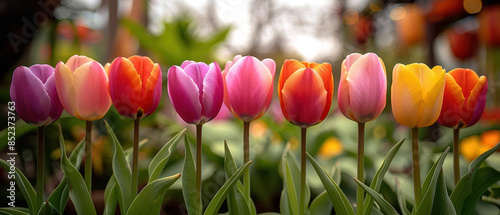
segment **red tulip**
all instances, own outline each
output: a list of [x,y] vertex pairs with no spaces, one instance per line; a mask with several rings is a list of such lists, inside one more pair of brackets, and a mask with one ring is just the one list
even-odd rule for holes
[[479,77],[473,70],[459,68],[453,70],[446,74],[446,80],[443,103],[440,116],[439,115],[438,122],[442,125],[456,129],[468,127],[474,125],[480,119],[485,107],[487,89],[488,85],[486,77],[484,76]]
[[472,57],[476,54],[479,44],[477,34],[473,32],[469,32],[456,28],[458,27],[454,27],[447,30],[446,35],[450,44],[450,47],[454,56],[461,60],[465,60]]
[[480,38],[485,44],[493,46],[500,46],[500,5],[496,4],[498,5],[494,5],[486,7],[480,12],[478,16],[479,22],[479,34]]

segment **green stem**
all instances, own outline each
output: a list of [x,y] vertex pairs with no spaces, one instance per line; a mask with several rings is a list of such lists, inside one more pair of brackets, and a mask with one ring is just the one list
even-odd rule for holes
[[418,145],[418,128],[411,128],[412,149],[412,155],[413,175],[414,194],[415,202],[415,207],[413,208],[417,208],[420,204],[421,200],[421,186],[420,171]]
[[134,122],[134,133],[133,152],[132,171],[132,199],[136,199],[135,198],[138,192],[138,157],[139,151],[138,147],[139,143],[139,120],[141,119],[135,119]]
[[[357,179],[361,181],[362,182],[364,182],[364,139],[365,123],[358,123],[358,162],[357,175]],[[364,211],[364,191],[360,185],[358,185],[357,188],[357,210],[356,210],[358,215],[362,215]]]
[[306,210],[306,203],[305,198],[306,178],[306,138],[307,128],[301,128],[301,168],[300,189],[300,197],[299,202],[300,200],[299,207],[299,213],[300,215],[304,215]]
[[42,205],[43,204],[44,192],[44,126],[39,126],[37,132],[38,130],[38,141],[37,150],[38,154],[37,161],[37,177],[36,181],[37,197],[37,207],[38,207],[37,211],[39,211],[39,209]]
[[459,152],[459,132],[460,130],[458,128],[453,130],[453,135],[454,139],[453,144],[453,163],[454,175],[454,179],[455,185],[457,184],[460,179],[460,175]]
[[86,129],[85,142],[86,140],[85,147],[85,182],[89,193],[91,193],[92,187],[91,189],[92,181],[92,121],[86,121]]
[[[243,138],[244,148],[244,162],[242,163],[247,163],[249,160],[249,134],[250,122],[244,122],[244,134]],[[249,206],[251,202],[250,195],[250,172],[248,168],[244,173],[244,195],[247,201],[247,202]]]
[[201,162],[202,156],[202,124],[198,125],[196,125],[196,139],[197,143],[196,148],[196,198],[199,198],[201,204],[202,183],[201,179],[202,171],[202,160]]

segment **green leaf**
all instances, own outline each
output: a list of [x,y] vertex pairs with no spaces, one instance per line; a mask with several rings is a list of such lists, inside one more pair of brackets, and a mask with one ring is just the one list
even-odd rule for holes
[[[299,214],[299,209],[298,204],[300,193],[300,182],[301,172],[298,161],[287,145],[284,151],[281,161],[281,167],[283,174],[283,184],[286,196],[282,196],[282,201],[287,201],[286,205],[288,205],[287,211],[291,214]],[[310,188],[306,179],[305,196],[305,203],[308,203],[310,200]],[[309,209],[306,204],[306,215]],[[292,194],[291,190],[295,191]],[[283,210],[282,213],[286,213]],[[297,200],[297,202],[294,201]]]
[[[48,200],[57,210],[61,212],[65,210],[67,203],[69,199],[69,189],[67,185],[67,180],[64,176],[58,185],[51,194],[48,198]],[[69,161],[74,165],[76,169],[79,169],[81,164],[84,153],[83,149],[85,144],[85,139],[82,139],[76,146],[73,150],[69,157]]]
[[132,201],[132,190],[131,192],[132,180],[131,182],[132,177],[130,167],[126,160],[124,152],[116,136],[107,122],[105,120],[106,129],[107,127],[109,141],[112,149],[113,156],[112,165],[113,173],[117,183],[116,189],[116,193],[118,193],[118,199],[121,211],[127,211]]
[[38,215],[43,215],[48,214],[52,215],[59,214],[61,213],[49,202],[44,202],[41,207],[39,211],[38,210]]
[[416,210],[416,215],[426,215],[431,213],[432,207],[434,200],[436,189],[436,185],[445,159],[448,152],[450,148],[448,147],[440,157],[438,160],[432,167],[428,173],[422,185],[422,191],[423,195],[422,200],[420,204]]
[[148,170],[149,178],[148,183],[149,183],[159,178],[160,175],[163,170],[163,169],[172,155],[173,149],[174,151],[182,135],[186,130],[185,128],[184,128],[168,141],[160,150],[154,157],[151,161]]
[[248,169],[250,164],[252,163],[252,161],[248,161],[248,162],[238,169],[238,171],[228,179],[218,191],[212,199],[206,209],[204,215],[216,215],[225,199],[228,194],[236,183],[241,177],[246,169]]
[[299,213],[299,206],[296,188],[295,188],[293,179],[289,165],[287,160],[285,160],[284,166],[284,170],[283,170],[285,174],[284,180],[284,184],[287,190],[287,198],[291,207],[291,214],[294,215],[298,215]]
[[335,183],[340,184],[341,182],[341,176],[342,178],[341,172],[340,163],[337,162],[333,167],[332,170],[331,174],[333,179],[334,179]]
[[2,207],[4,208],[0,208],[0,214],[13,215],[29,215],[30,213],[30,209],[26,208],[14,207]]
[[203,210],[202,206],[201,197],[196,195],[196,171],[195,162],[191,150],[188,140],[187,135],[185,135],[185,153],[183,169],[182,176],[182,185],[183,189],[182,190],[188,213],[193,215],[198,214],[202,214]]
[[406,204],[406,199],[401,189],[401,186],[398,179],[396,177],[395,180],[395,184],[396,192],[398,200],[399,205],[403,213],[403,215],[411,215],[411,213],[408,209],[407,205]]
[[444,177],[443,171],[441,168],[436,186],[436,191],[432,208],[432,210],[431,214],[443,214],[456,215],[456,212],[454,207],[448,195],[446,184]]
[[330,197],[333,207],[338,214],[353,215],[355,214],[354,210],[345,195],[335,182],[329,175],[317,162],[308,152],[307,156],[314,168],[321,180],[324,186]]
[[150,183],[145,187],[142,190],[137,196],[132,203],[127,212],[127,214],[131,215],[140,214],[160,214],[164,197],[168,189],[180,176],[180,173],[172,176],[158,179]]
[[490,180],[495,180],[496,176],[494,175],[487,177],[482,179],[478,177],[478,173],[480,165],[484,162],[485,159],[498,150],[500,144],[499,142],[496,146],[477,157],[473,162],[469,165],[468,172],[463,176],[455,187],[450,197],[458,215],[462,214],[466,214],[474,209],[478,200],[471,197],[479,195],[476,193],[484,193],[484,190],[475,189],[480,185],[476,182],[476,178],[482,181],[487,179]]
[[[371,184],[370,187],[372,189],[376,192],[379,192],[379,190],[382,184],[385,175],[388,170],[391,163],[396,154],[405,140],[405,138],[403,138],[403,139],[393,146],[389,152],[386,155],[384,159],[382,164],[375,174]],[[369,195],[365,199],[364,203],[365,207],[364,214],[366,215],[370,215],[373,207],[373,202],[374,202],[373,198]]]
[[381,209],[384,214],[389,215],[396,215],[398,214],[396,210],[381,196],[374,190],[367,186],[356,178],[354,178],[355,182],[362,187],[365,192],[369,195],[377,202]]
[[65,151],[65,145],[61,127],[59,124],[59,133],[60,143],[61,159],[60,163],[62,171],[64,175],[68,182],[69,186],[71,190],[69,195],[74,205],[76,212],[80,214],[89,214],[91,215],[96,213],[90,194],[86,186],[85,182],[83,178],[79,172],[72,164],[67,157]]
[[[237,186],[233,187],[229,193],[227,197],[227,202],[229,214],[234,214],[249,215],[251,214],[249,205],[248,205],[246,200],[242,192],[238,188],[239,185],[243,186],[239,180],[237,182]],[[235,162],[227,145],[226,141],[224,141],[225,152],[224,165],[226,180],[227,180],[233,175],[237,172],[237,167]]]
[[333,207],[327,192],[325,191],[324,191],[318,195],[312,202],[310,208],[310,213],[311,215],[320,214],[331,214]]
[[[8,172],[10,172],[10,168],[12,167],[16,168],[13,174],[15,178],[15,182],[18,187],[20,190],[27,203],[28,207],[30,210],[30,214],[35,214],[36,212],[36,193],[32,186],[24,174],[18,168],[14,166],[11,166],[9,162],[2,159],[0,159],[0,166],[5,169],[5,171],[9,173],[9,175],[12,174]],[[15,163],[18,160],[14,160]]]

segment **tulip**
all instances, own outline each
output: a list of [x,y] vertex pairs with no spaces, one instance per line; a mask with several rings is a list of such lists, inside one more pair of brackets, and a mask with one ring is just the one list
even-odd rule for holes
[[261,61],[254,57],[250,56],[243,57],[238,54],[232,61],[228,61],[223,72],[225,96],[224,97],[224,102],[231,112],[237,117],[245,122],[250,122],[259,118],[266,112],[271,102],[273,91],[273,82],[276,66],[274,60],[270,59],[265,59]]
[[[238,118],[244,122],[243,142],[244,154],[244,163],[249,162],[249,134],[250,122],[259,118],[266,112],[272,100],[274,77],[276,65],[274,60],[270,59],[265,59],[261,61],[254,57],[237,55],[232,60],[227,62],[223,71],[224,91],[224,102],[228,109]],[[251,205],[250,192],[250,176],[248,168],[244,173],[244,195],[247,201],[248,205]]]
[[109,93],[116,109],[122,116],[134,119],[134,137],[133,150],[132,173],[132,199],[134,199],[138,191],[138,170],[139,120],[153,113],[156,109],[160,100],[162,88],[162,75],[160,66],[147,57],[135,56],[127,58],[119,57],[114,60],[110,65],[106,65],[106,69],[109,73]]
[[392,111],[396,120],[401,124],[411,128],[412,146],[412,156],[413,172],[414,188],[415,208],[418,208],[421,198],[420,190],[421,190],[420,172],[418,152],[418,128],[428,126],[436,122],[440,112],[443,101],[444,88],[445,84],[445,72],[440,66],[436,66],[431,69],[424,64],[415,63],[407,65],[396,64],[393,70],[393,82],[391,88],[391,93]]
[[37,172],[36,187],[37,191],[36,210],[37,212],[43,203],[44,191],[44,126],[51,124],[59,118],[63,110],[57,93],[54,72],[54,68],[49,65],[36,64],[29,67],[20,66],[14,71],[11,85],[10,96],[15,105],[16,110],[20,118],[26,122],[33,125],[38,126],[37,134],[38,138],[37,145]]
[[[365,123],[378,117],[383,110],[386,104],[386,99],[387,83],[385,67],[382,60],[375,53],[368,53],[364,55],[356,53],[347,56],[342,65],[341,79],[339,84],[338,99],[339,110],[348,118],[354,121],[358,122],[358,167],[357,178],[362,181],[364,180],[364,131]],[[363,213],[364,209],[364,191],[360,185],[357,186],[357,208],[358,214]]]
[[385,67],[382,60],[375,53],[368,53],[364,55],[356,53],[347,56],[345,60],[342,63],[341,79],[339,84],[338,99],[339,110],[348,118],[359,123],[364,123],[372,120],[378,117],[383,110],[386,104],[386,99],[387,83]]
[[445,31],[450,47],[452,52],[455,57],[461,60],[465,60],[474,57],[477,52],[479,46],[479,42],[478,37],[476,32],[471,31],[467,31],[464,29],[460,29],[460,27],[453,27]]
[[327,63],[320,64],[316,63],[300,62],[296,60],[286,60],[283,65],[280,76],[278,86],[278,93],[283,114],[289,122],[302,128],[306,128],[318,124],[327,116],[330,109],[333,95],[333,78],[331,65]]
[[217,63],[212,63],[208,65],[204,63],[198,63],[190,61],[184,61],[181,66],[173,66],[169,69],[168,76],[168,90],[172,104],[183,120],[189,123],[197,125],[203,124],[215,118],[220,111],[224,95],[224,89],[221,70]]
[[395,20],[395,24],[398,37],[404,46],[409,47],[417,44],[421,42],[425,39],[425,31],[426,27],[425,18],[422,10],[419,6],[415,4],[409,3],[410,4],[405,4],[405,6],[398,9],[404,11],[404,13],[399,12],[398,14],[403,14],[405,15],[394,16],[396,17],[390,16]]
[[488,47],[492,46],[496,46],[496,47],[500,46],[500,5],[496,4],[484,8],[478,15],[479,25],[479,37]]
[[438,121],[441,125],[452,128],[454,131],[454,143],[453,147],[454,155],[454,170],[455,184],[457,183],[460,177],[459,168],[459,129],[471,126],[478,122],[485,108],[486,96],[488,85],[486,77],[484,76],[479,77],[473,70],[459,68],[453,70],[446,74],[446,81],[444,93],[444,98],[440,116],[439,116]]
[[114,105],[118,112],[123,116],[134,119],[139,119],[147,116],[153,113],[156,109],[160,101],[162,86],[162,75],[160,66],[147,57],[133,56],[129,58],[118,57],[114,60],[109,67],[109,76],[110,80],[109,87],[109,92]]
[[14,70],[10,93],[12,99],[15,103],[16,111],[21,119],[30,124],[37,126],[45,126],[51,124],[59,118],[63,110],[57,93],[54,72],[54,68],[49,65],[36,64],[28,68],[29,67],[20,66]]
[[278,93],[283,114],[288,121],[295,125],[301,127],[301,170],[299,208],[301,214],[305,214],[306,206],[305,196],[306,162],[305,158],[306,152],[306,132],[308,127],[318,124],[327,116],[330,109],[333,93],[333,78],[331,65],[327,63],[317,64],[319,63],[300,62],[296,60],[285,60],[280,75],[278,85]]
[[101,64],[85,56],[74,55],[68,59],[67,63],[59,62],[55,69],[55,77],[56,87],[60,101],[67,112],[74,117],[86,121],[85,168],[85,179],[88,191],[91,192],[91,178],[92,172],[91,157],[91,151],[92,121],[100,119],[104,116],[111,106],[111,100],[108,91],[108,76]]
[[60,62],[57,65],[55,69],[55,79],[57,91],[61,102],[65,110],[72,116],[82,120],[91,121],[101,119],[107,112],[111,105],[111,100],[108,91],[108,76],[102,65],[88,57],[75,55],[70,57],[66,63]]
[[[201,204],[201,163],[202,133],[202,125],[207,122],[215,118],[219,112],[221,108],[224,96],[224,88],[222,74],[219,65],[215,62],[208,65],[204,63],[199,63],[191,61],[185,61],[179,66],[173,66],[169,69],[168,76],[168,90],[172,104],[182,119],[188,123],[195,124],[197,133],[196,168],[196,196],[200,201],[197,202]],[[201,209],[201,205],[198,205],[198,209]]]

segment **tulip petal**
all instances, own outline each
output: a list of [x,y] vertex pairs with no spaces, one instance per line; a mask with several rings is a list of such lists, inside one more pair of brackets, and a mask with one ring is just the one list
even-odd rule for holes
[[441,125],[449,127],[454,128],[460,127],[459,124],[461,120],[462,111],[464,104],[465,99],[462,93],[462,88],[458,85],[453,77],[450,73],[446,73],[446,81],[442,107],[440,115],[438,121]]
[[108,78],[102,65],[94,61],[92,61],[81,66],[73,73],[75,90],[77,95],[76,104],[77,110],[82,120],[91,121],[101,119],[107,112],[111,105],[111,100],[108,91]]
[[73,72],[78,68],[83,65],[89,62],[95,61],[94,60],[86,56],[72,55],[68,60],[65,65]]
[[317,124],[323,120],[322,115],[324,110],[327,105],[327,93],[324,87],[323,81],[316,71],[310,69],[300,69],[291,75],[286,81],[282,91],[283,101],[282,106],[285,110],[289,118],[286,118],[294,124],[304,128]]
[[55,74],[52,74],[47,80],[45,84],[44,83],[44,87],[50,99],[50,109],[49,118],[45,125],[47,125],[58,119],[61,115],[63,110],[63,108],[59,99],[57,92],[55,80]]
[[348,83],[350,106],[353,113],[358,122],[366,122],[378,117],[384,108],[385,106],[387,81],[382,67],[379,60],[378,56],[372,53],[368,53],[359,58],[354,64],[352,64],[346,79]]
[[146,112],[140,117],[145,117],[153,113],[156,109],[159,103],[161,98],[162,82],[162,77],[161,68],[158,64],[154,64],[154,66],[150,73],[149,77],[146,82],[146,86],[145,91],[142,98],[143,98],[142,103],[140,108],[141,108]]
[[462,118],[464,121],[466,127],[471,126],[478,122],[481,117],[485,107],[488,84],[486,77],[481,76],[475,86],[472,90],[467,100],[467,104],[465,104],[464,109],[462,113]]
[[43,84],[45,84],[50,76],[54,73],[54,69],[52,66],[44,64],[37,64],[30,66],[29,69]]
[[200,90],[200,100],[202,95],[201,93],[203,89],[203,81],[206,73],[209,69],[209,66],[204,63],[200,62],[201,63],[194,63],[190,64],[183,68],[183,69],[187,75],[191,77],[191,78],[198,87]]
[[[280,100],[280,103],[283,104],[282,95],[281,95],[284,84],[286,81],[293,73],[302,68],[306,68],[304,64],[303,63],[293,59],[288,59],[286,60],[285,60],[281,69],[281,70],[278,83],[278,96]],[[288,119],[287,113],[282,108],[282,111],[286,119],[287,118]]]
[[455,80],[457,84],[461,87],[463,96],[467,99],[479,80],[479,76],[473,71],[469,69],[465,69],[460,68],[450,71],[449,73]]
[[356,117],[353,113],[350,107],[350,98],[349,83],[347,80],[348,73],[347,64],[347,58],[343,60],[341,68],[341,75],[339,83],[339,87],[337,97],[338,95],[338,106],[340,111],[347,117],[352,120],[357,121],[358,121]]
[[109,91],[114,105],[117,111],[122,115],[131,118],[135,119],[138,108],[140,107],[142,82],[140,77],[137,72],[133,64],[127,58],[117,57],[112,63],[110,68],[109,77]]
[[185,122],[190,123],[198,123],[201,118],[202,107],[200,103],[199,96],[199,88],[191,78],[191,77],[186,74],[181,67],[176,66],[172,66],[168,72],[168,92],[172,103],[177,112]]
[[15,103],[16,107],[16,111],[18,114],[25,122],[39,126],[44,124],[50,113],[50,99],[48,94],[45,90],[42,82],[31,72],[29,68],[21,66],[14,71],[10,93],[11,98]]
[[333,79],[332,68],[330,64],[328,63],[323,63],[315,66],[314,69],[320,76],[323,81],[324,86],[327,93],[327,99],[326,103],[329,107],[325,108],[322,114],[322,119],[323,119],[328,115],[333,97],[334,87],[334,83]]
[[[445,80],[445,71],[439,66],[435,66],[432,70],[435,75],[433,80],[426,80],[422,82],[427,83],[432,83],[434,84],[422,91],[425,93],[423,94],[422,113],[417,119],[417,123],[418,127],[426,127],[431,125],[436,122],[441,112],[442,105],[443,101]],[[423,75],[427,77],[433,77],[429,76]],[[425,88],[425,85],[421,86]]]
[[181,65],[180,67],[183,69],[188,65],[193,63],[197,63],[195,61],[185,60]]
[[65,110],[72,116],[81,119],[77,111],[76,104],[76,93],[74,85],[73,75],[71,70],[63,62],[59,62],[56,66],[55,71],[55,78],[57,93],[60,101]]
[[276,64],[274,60],[272,59],[267,58],[263,60],[262,59],[262,63],[268,68],[270,72],[272,77],[274,77],[276,69]]
[[[423,102],[422,89],[419,80],[413,71],[409,70],[405,65],[400,64],[396,64],[393,71],[393,80],[391,90],[391,97],[392,111],[395,118],[397,122],[408,127],[413,128],[417,126],[417,118],[421,116],[421,106]],[[414,115],[409,115],[408,113],[412,113]]]
[[227,73],[226,80],[226,84],[230,105],[227,107],[231,106],[230,110],[244,121],[251,121],[261,116],[263,110],[268,108],[264,105],[266,105],[273,82],[273,78],[268,68],[256,58],[250,56],[246,56],[236,62]]
[[354,62],[356,62],[359,58],[363,56],[364,55],[362,55],[358,53],[351,53],[353,54],[349,54],[344,61],[345,61],[345,65],[348,72],[350,69],[350,68]]
[[202,102],[203,113],[202,114],[202,123],[207,122],[211,120],[216,117],[220,110],[223,100],[224,94],[224,90],[222,76],[219,65],[215,62],[210,64],[206,74],[203,80],[203,94],[201,102]]

